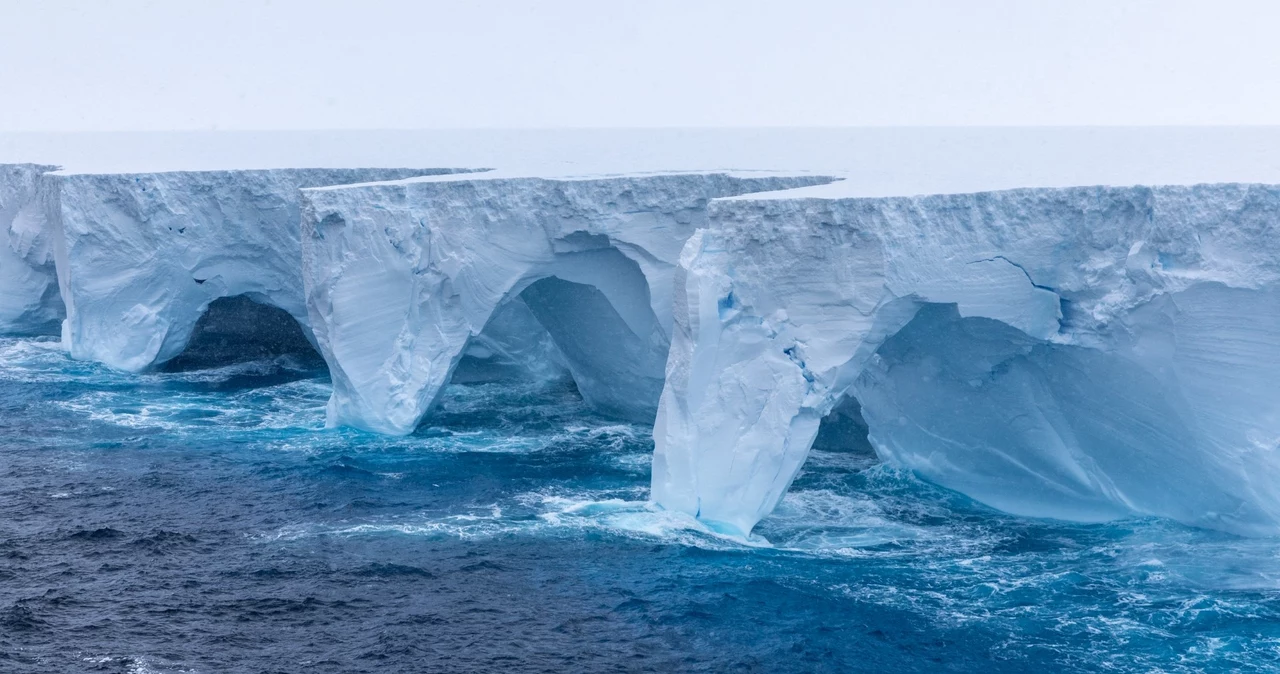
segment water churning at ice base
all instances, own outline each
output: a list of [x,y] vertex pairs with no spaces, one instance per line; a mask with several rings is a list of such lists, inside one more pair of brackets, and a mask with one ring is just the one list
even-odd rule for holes
[[375,672],[388,666],[483,669],[518,651],[529,666],[588,672],[607,662],[639,669],[713,671],[753,665],[776,671],[842,671],[850,666],[961,671],[1236,670],[1276,665],[1280,618],[1278,543],[1272,539],[1244,539],[1154,519],[1083,525],[1006,516],[881,464],[858,443],[820,444],[786,498],[749,541],[721,536],[686,516],[647,505],[650,444],[646,428],[594,416],[566,381],[510,380],[448,387],[438,419],[407,438],[322,430],[329,386],[323,370],[294,354],[195,371],[129,375],[66,359],[54,341],[0,341],[0,377],[9,459],[1,476],[8,535],[0,571],[13,579],[0,594],[5,626],[0,649],[20,667],[194,669],[233,666]]

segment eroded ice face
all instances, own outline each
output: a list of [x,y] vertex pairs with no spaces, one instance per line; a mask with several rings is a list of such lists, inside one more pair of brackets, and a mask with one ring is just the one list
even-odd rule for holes
[[651,422],[656,413],[671,336],[671,290],[682,245],[705,222],[709,202],[720,197],[830,182],[832,178],[804,175],[689,173],[570,179],[488,176],[432,179],[305,190],[303,253],[311,321],[334,378],[334,393],[329,409],[329,423],[400,435],[410,433],[429,414],[464,354],[503,305],[520,298],[550,335],[585,400],[597,411],[630,421]]
[[1280,360],[1279,190],[1265,186],[1221,185],[1186,188],[1084,188],[879,200],[733,200],[721,202],[707,234],[685,247],[675,339],[657,428],[653,490],[656,501],[744,533],[776,506],[802,465],[822,419],[845,395],[858,398],[872,444],[886,461],[1012,513],[1086,521],[1137,515],[1158,515],[1239,533],[1272,534],[1280,529],[1280,464],[1275,457],[1280,430],[1280,398],[1274,386]]

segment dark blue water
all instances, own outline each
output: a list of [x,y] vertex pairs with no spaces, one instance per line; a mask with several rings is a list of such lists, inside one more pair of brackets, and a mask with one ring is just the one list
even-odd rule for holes
[[568,384],[508,383],[450,387],[442,415],[410,439],[321,430],[328,385],[323,370],[286,357],[204,371],[132,376],[66,360],[53,341],[0,340],[0,672],[798,671],[1013,672],[1276,671],[1280,664],[1280,541],[1241,539],[1158,521],[1079,525],[1005,517],[850,451],[816,452],[778,512],[747,542],[721,538],[686,518],[646,507],[650,440],[646,429],[592,417]]

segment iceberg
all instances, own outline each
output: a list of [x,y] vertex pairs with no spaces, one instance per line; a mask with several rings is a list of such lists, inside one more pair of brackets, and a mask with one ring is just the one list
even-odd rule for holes
[[671,283],[682,244],[705,222],[707,205],[713,198],[831,182],[828,177],[738,174],[721,172],[584,178],[552,178],[501,175],[446,176],[303,190],[302,264],[311,326],[334,383],[327,423],[398,435],[411,433],[431,409],[461,359],[503,305],[519,298],[552,338],[585,402],[603,414],[645,423],[652,422],[663,383],[671,323]]
[[58,289],[50,242],[43,225],[40,195],[41,175],[57,168],[49,165],[29,164],[0,164],[0,334],[17,335],[35,335],[56,334],[64,312]]
[[709,225],[688,239],[676,272],[672,346],[655,429],[652,498],[666,508],[688,512],[724,530],[745,535],[777,505],[804,462],[824,418],[845,399],[855,399],[874,449],[884,461],[1012,514],[1088,521],[1147,514],[1243,534],[1280,533],[1280,258],[1280,186],[1214,183],[1194,186],[1035,189],[899,198],[847,198],[819,189],[717,200],[709,206]]
[[62,342],[73,358],[97,361],[119,370],[138,372],[167,362],[182,353],[199,319],[215,299],[240,296],[288,312],[311,339],[301,274],[299,188],[446,173],[454,169],[266,169],[85,174],[59,171],[45,175],[48,193],[43,218],[51,243],[66,317],[62,325]]
[[[0,333],[60,334],[69,354],[128,371],[205,366],[241,352],[314,346],[331,371],[328,423],[402,436],[427,418],[446,383],[503,377],[572,378],[585,402],[601,414],[655,426],[651,499],[731,533],[746,534],[781,500],[815,442],[876,452],[883,461],[1013,514],[1087,521],[1150,515],[1252,536],[1280,534],[1280,262],[1280,175],[1273,160],[1280,134],[1260,129],[896,130],[179,134],[0,139],[9,159],[36,163],[0,165]],[[499,170],[356,167],[499,166]]]

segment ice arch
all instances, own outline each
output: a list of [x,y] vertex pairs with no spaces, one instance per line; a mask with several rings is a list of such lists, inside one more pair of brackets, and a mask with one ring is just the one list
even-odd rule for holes
[[604,412],[631,419],[652,420],[661,386],[671,323],[671,280],[683,241],[705,221],[706,206],[712,198],[828,182],[830,178],[712,173],[569,179],[482,177],[425,178],[385,183],[305,190],[303,257],[311,323],[335,384],[328,410],[328,423],[392,434],[409,434],[429,412],[469,343],[503,304],[520,295],[557,342],[585,399]]
[[824,415],[843,399],[856,396],[880,458],[1010,512],[1088,521],[1141,513],[1247,534],[1280,532],[1280,333],[1280,187],[1214,184],[1194,187],[1053,189],[895,199],[733,199],[713,203],[710,227],[689,239],[676,276],[675,329],[657,422],[652,497],[664,507],[683,510],[730,531],[747,532],[778,503],[804,461]]
[[247,295],[288,312],[306,331],[310,330],[300,271],[298,188],[450,172],[450,169],[276,169],[118,174],[45,173],[44,226],[48,228],[66,317],[62,324],[63,344],[74,358],[98,361],[119,370],[138,371],[164,363],[182,352],[206,306],[217,298]]

